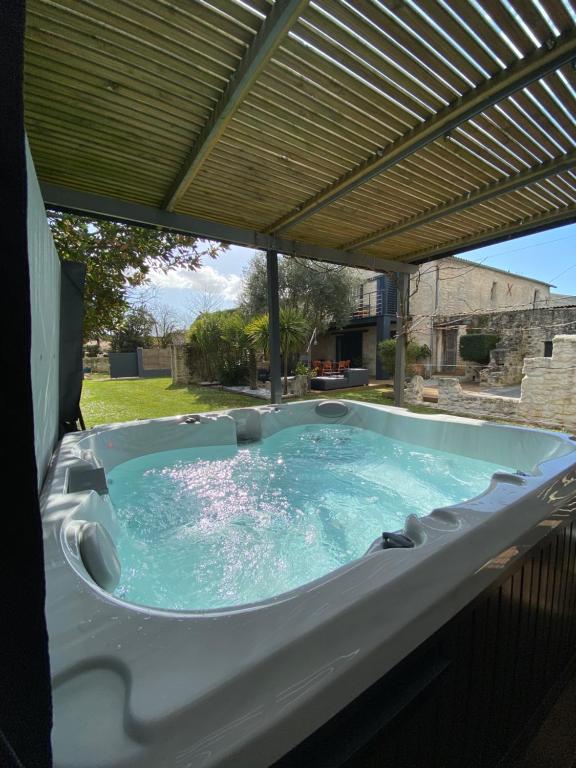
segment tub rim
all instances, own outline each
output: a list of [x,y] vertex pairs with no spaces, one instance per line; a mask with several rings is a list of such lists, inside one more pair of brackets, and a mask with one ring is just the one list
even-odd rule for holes
[[[360,567],[366,560],[392,551],[401,552],[406,557],[416,553],[427,541],[418,544],[411,550],[380,550],[364,553],[330,571],[290,589],[260,600],[215,608],[167,608],[136,603],[113,594],[104,589],[93,580],[79,557],[74,554],[69,542],[69,529],[73,523],[89,519],[81,517],[79,513],[88,500],[84,498],[62,518],[59,532],[60,544],[68,564],[81,579],[105,601],[141,613],[180,620],[225,617],[261,611],[295,600],[304,592],[308,593],[321,588],[326,583]],[[530,480],[534,481],[544,476],[546,465],[556,462],[574,453],[576,459],[576,437],[563,432],[513,424],[505,424],[468,417],[454,416],[447,414],[427,414],[413,413],[404,408],[348,399],[341,401],[337,399],[313,398],[308,400],[276,405],[265,404],[245,407],[265,412],[285,411],[295,406],[308,406],[313,412],[317,404],[325,402],[341,402],[370,409],[375,408],[398,416],[402,415],[420,420],[439,420],[479,427],[483,424],[495,429],[516,430],[522,432],[541,432],[566,445],[567,450],[536,463],[529,474],[521,475],[515,483],[517,490],[511,503],[516,503],[531,492]],[[503,484],[512,484],[504,478],[495,478],[496,472],[489,479],[485,488],[474,496],[453,504],[434,508],[422,516],[410,514],[405,517],[403,526],[398,532],[404,532],[409,518],[416,518],[426,528],[426,522],[438,512],[447,512],[457,518],[458,522],[451,531],[462,527],[462,515],[468,512],[476,512],[475,505],[480,502],[492,501]],[[97,426],[85,432],[66,435],[63,441],[76,447],[71,449],[79,453],[81,443],[95,435],[111,432],[120,427],[132,428],[143,427],[151,423],[168,423],[183,424],[190,414],[179,414],[174,416],[114,423]],[[239,408],[231,408],[199,414],[208,417],[225,416]],[[325,421],[312,421],[308,423],[332,425],[336,422],[331,418]],[[382,432],[364,427],[353,427],[369,431]],[[280,432],[290,426],[281,426],[276,432]],[[504,471],[502,475],[515,476]],[[483,512],[484,516],[489,517],[490,512]],[[91,493],[84,491],[76,495]],[[406,440],[409,444],[420,445]]]

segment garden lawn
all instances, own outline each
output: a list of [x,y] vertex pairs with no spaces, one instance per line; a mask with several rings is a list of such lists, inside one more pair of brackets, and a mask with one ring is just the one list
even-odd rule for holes
[[135,420],[204,412],[262,404],[254,398],[222,391],[218,389],[195,386],[173,385],[170,378],[152,378],[148,379],[84,379],[81,408],[85,423],[88,430],[96,425]]
[[[91,379],[84,379],[81,407],[87,429],[101,424],[222,410],[230,408],[264,405],[266,401],[213,388],[195,386],[173,385],[170,378],[136,379]],[[311,393],[303,399],[327,399],[354,400],[385,405],[393,405],[390,388],[360,387],[353,389]],[[424,406],[408,406],[414,412],[436,414],[443,412]]]

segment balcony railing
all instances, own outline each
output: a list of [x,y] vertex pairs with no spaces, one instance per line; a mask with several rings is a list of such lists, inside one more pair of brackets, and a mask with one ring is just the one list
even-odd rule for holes
[[352,313],[352,319],[359,319],[373,317],[383,315],[396,315],[397,308],[396,299],[396,290],[392,285],[370,291],[363,290],[357,298],[357,303],[355,308]]

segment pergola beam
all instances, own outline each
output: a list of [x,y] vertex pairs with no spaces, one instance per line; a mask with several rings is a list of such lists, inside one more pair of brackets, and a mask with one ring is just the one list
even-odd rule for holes
[[463,252],[476,248],[495,244],[529,234],[576,222],[576,203],[562,209],[544,213],[527,218],[522,221],[507,225],[479,234],[457,240],[440,246],[424,249],[401,256],[407,263],[420,264],[429,261],[456,255]]
[[576,150],[565,155],[545,162],[534,167],[489,184],[473,192],[461,196],[416,215],[405,219],[394,225],[379,229],[341,246],[345,250],[366,247],[382,240],[394,237],[420,226],[427,224],[442,217],[448,216],[470,207],[493,199],[539,181],[550,176],[570,169],[576,166]]
[[380,272],[404,272],[409,274],[417,271],[417,267],[397,261],[326,247],[274,236],[253,230],[194,217],[119,199],[85,192],[55,185],[41,184],[43,198],[47,207],[65,211],[190,234],[202,238],[300,257]]
[[296,225],[378,175],[388,170],[406,158],[440,138],[493,105],[551,73],[576,58],[576,32],[570,31],[557,38],[548,48],[542,47],[488,80],[451,104],[380,152],[364,161],[273,224],[267,231],[278,233]]
[[164,207],[172,212],[186,192],[212,150],[226,129],[238,108],[250,90],[254,83],[308,3],[308,0],[277,0],[269,12],[231,79],[194,144],[188,157],[167,196]]

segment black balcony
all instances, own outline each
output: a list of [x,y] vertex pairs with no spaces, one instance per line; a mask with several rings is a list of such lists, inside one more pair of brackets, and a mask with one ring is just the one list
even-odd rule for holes
[[358,294],[356,306],[351,316],[351,320],[356,320],[384,315],[396,316],[397,312],[397,295],[396,288],[393,282],[384,276],[382,276],[375,281],[371,281],[361,286]]

